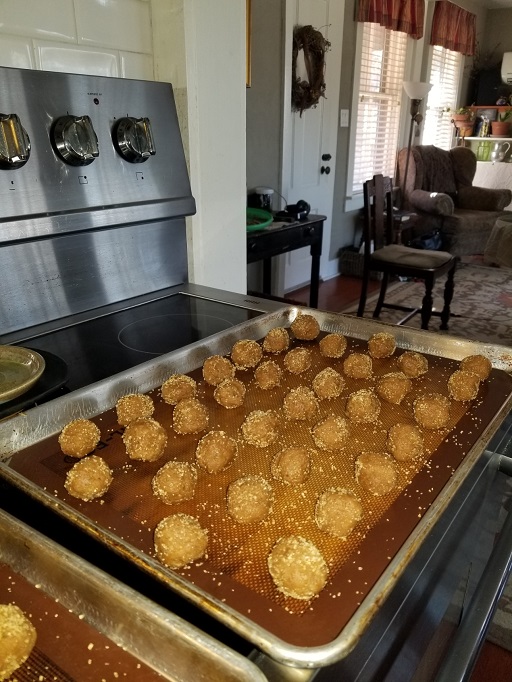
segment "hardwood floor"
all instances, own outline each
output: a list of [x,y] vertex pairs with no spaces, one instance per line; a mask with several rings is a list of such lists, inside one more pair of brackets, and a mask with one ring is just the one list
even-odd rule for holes
[[[485,642],[469,682],[510,682],[512,678],[512,653],[500,647],[489,642]],[[361,279],[341,275],[320,284],[318,309],[327,311],[338,312],[354,302],[359,300],[361,284]],[[295,302],[307,306],[309,302],[309,287],[304,287],[288,294],[289,298]],[[379,288],[380,282],[372,280],[369,285],[369,294]]]

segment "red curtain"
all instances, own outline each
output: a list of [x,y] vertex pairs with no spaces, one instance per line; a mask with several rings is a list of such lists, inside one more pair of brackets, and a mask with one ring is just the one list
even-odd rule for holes
[[413,38],[418,39],[423,36],[424,16],[425,0],[360,0],[358,10],[357,21],[364,22],[377,23],[389,29],[404,32]]
[[447,0],[438,0],[435,4],[430,41],[430,45],[437,45],[470,56],[475,55],[476,41],[476,15],[471,13],[452,3]]

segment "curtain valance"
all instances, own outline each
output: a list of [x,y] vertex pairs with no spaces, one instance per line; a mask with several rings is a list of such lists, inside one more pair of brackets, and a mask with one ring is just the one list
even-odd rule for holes
[[476,42],[476,15],[446,0],[437,0],[434,11],[431,31],[430,44],[441,46],[464,55],[471,56],[475,54]]
[[424,0],[360,0],[358,9],[357,22],[364,22],[377,23],[389,29],[404,32],[415,39],[421,38],[423,34],[425,3]]

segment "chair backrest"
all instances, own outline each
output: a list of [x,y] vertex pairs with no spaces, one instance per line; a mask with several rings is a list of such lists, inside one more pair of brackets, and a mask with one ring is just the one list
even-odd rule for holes
[[391,178],[379,174],[364,183],[363,187],[364,205],[364,219],[363,234],[365,259],[369,259],[371,252],[393,242],[393,186]]

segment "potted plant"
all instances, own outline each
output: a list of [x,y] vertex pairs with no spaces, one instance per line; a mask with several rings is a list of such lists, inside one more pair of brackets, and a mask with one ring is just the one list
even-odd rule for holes
[[512,121],[512,109],[507,110],[498,114],[498,120],[491,122],[491,134],[502,137],[507,137],[510,132],[510,124]]
[[462,107],[456,110],[452,116],[452,120],[456,123],[461,123],[470,122],[472,113],[468,107]]
[[461,107],[453,114],[451,119],[454,125],[458,130],[458,134],[462,137],[467,137],[472,135],[473,131],[474,124],[473,117],[473,112],[467,107]]

